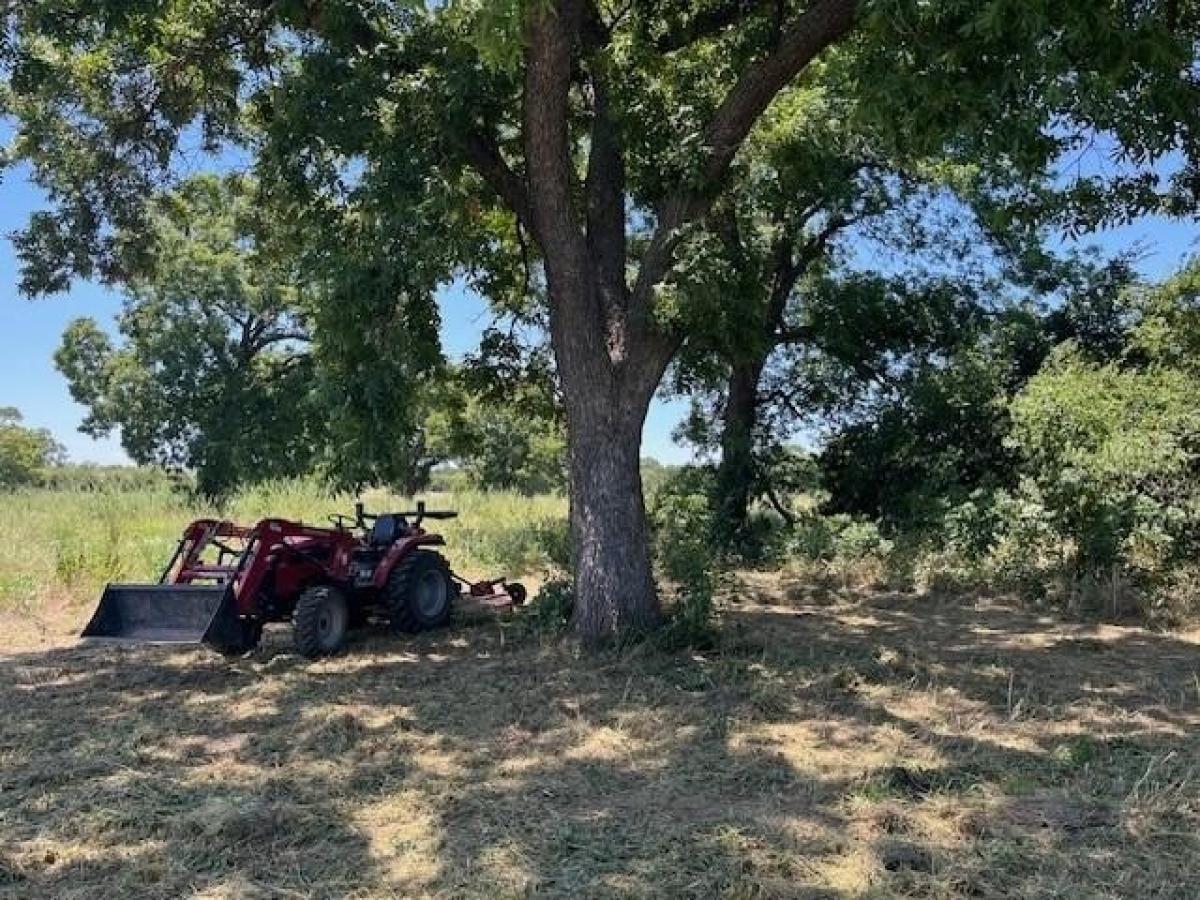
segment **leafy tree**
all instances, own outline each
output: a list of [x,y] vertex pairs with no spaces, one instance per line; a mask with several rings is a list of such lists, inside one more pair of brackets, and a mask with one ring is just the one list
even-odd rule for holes
[[[953,279],[920,286],[898,284],[871,300],[854,302],[850,316],[838,303],[845,295],[836,290],[831,311],[837,316],[841,341],[834,339],[804,360],[800,369],[808,394],[800,405],[823,411],[833,422],[820,462],[833,511],[857,513],[918,527],[936,524],[944,511],[975,491],[1015,487],[1021,458],[1008,443],[1011,422],[1009,401],[1035,375],[1055,344],[1072,339],[1095,359],[1105,360],[1122,351],[1131,327],[1123,294],[1133,275],[1127,259],[1098,262],[1087,256],[1043,260],[1033,284],[990,282],[976,288]],[[818,305],[814,320],[821,324],[826,314]]]
[[1136,285],[1122,295],[1122,320],[1127,326],[1127,338],[1118,355],[1097,354],[1075,340],[1064,343],[1013,402],[1013,442],[1023,455],[1023,469],[1038,486],[1062,536],[1074,543],[1078,568],[1085,573],[1105,572],[1115,565],[1144,577],[1161,578],[1181,563],[1195,559],[1200,513],[1200,374],[1200,264],[1194,260],[1174,276],[1158,284]]
[[1015,352],[1043,342],[1036,317],[1018,309],[987,332],[968,336],[939,355],[915,358],[866,403],[864,408],[834,432],[820,456],[831,511],[858,513],[919,527],[935,523],[943,510],[975,489],[1002,487],[1015,481],[1017,458],[1005,442],[1009,428],[1007,403],[1012,391],[1010,378]]
[[[561,484],[563,446],[548,361],[509,345],[490,335],[481,354],[460,372],[447,369],[423,380],[412,407],[423,411],[416,426],[376,421],[387,415],[387,363],[363,344],[338,345],[337,336],[311,324],[315,299],[329,289],[326,285],[299,285],[293,248],[274,241],[282,230],[265,222],[254,202],[254,184],[241,177],[197,176],[159,199],[148,223],[155,233],[146,264],[124,281],[128,298],[118,326],[124,340],[119,349],[93,319],[79,319],[68,326],[55,359],[76,400],[89,407],[82,431],[97,437],[119,430],[123,447],[136,462],[194,470],[202,493],[220,495],[239,483],[319,472],[340,485],[387,484],[410,494],[426,486],[432,466],[451,458],[465,465],[481,486],[539,491]],[[520,403],[520,411],[506,411],[500,396]]]
[[546,420],[532,419],[523,414],[519,406],[482,404],[477,398],[470,397],[447,415],[443,410],[434,414],[434,430],[440,424],[444,431],[439,440],[447,459],[456,461],[466,472],[470,485],[486,490],[513,490],[529,495],[562,490],[564,483],[565,444],[560,427]]
[[[952,270],[939,260],[957,255],[980,266],[992,245],[963,208],[944,223],[921,213],[929,186],[896,189],[894,183],[903,176],[881,167],[868,179],[853,175],[854,165],[830,163],[839,174],[823,185],[805,165],[782,196],[805,198],[799,214],[779,200],[748,204],[759,216],[730,230],[736,237],[725,271],[750,271],[747,280],[762,287],[742,289],[744,305],[707,333],[699,329],[675,364],[675,386],[696,396],[696,407],[683,435],[701,447],[719,448],[720,462],[715,480],[718,540],[744,544],[750,500],[764,496],[786,514],[772,485],[784,475],[770,461],[786,458],[785,444],[798,427],[845,417],[851,407],[887,389],[904,362],[960,342],[986,318],[1000,288],[958,260]],[[861,245],[876,229],[890,233],[892,247],[907,256],[904,275],[860,270]],[[872,256],[887,269],[886,254],[878,249]],[[766,239],[746,239],[757,229]]]
[[[677,279],[677,289],[689,301],[683,316],[690,336],[674,363],[670,385],[675,392],[692,395],[697,400],[686,434],[698,445],[719,448],[720,461],[713,485],[715,495],[714,538],[724,544],[745,543],[749,502],[763,480],[761,462],[765,449],[760,430],[761,382],[769,361],[780,348],[814,337],[807,329],[795,326],[801,284],[830,261],[830,243],[854,222],[877,214],[892,201],[887,169],[870,145],[870,136],[853,128],[848,98],[834,98],[819,84],[790,91],[766,116],[741,152],[741,175],[708,213],[707,231],[693,239],[705,252],[704,264],[692,266]],[[726,302],[729,295],[740,298],[737,306]]]
[[[743,173],[712,211],[707,263],[679,280],[689,299],[689,339],[673,365],[671,388],[694,398],[693,414],[680,436],[720,456],[714,487],[716,540],[754,553],[748,510],[752,499],[765,498],[787,515],[776,488],[784,473],[769,465],[798,426],[845,415],[849,397],[822,396],[824,392],[880,395],[880,376],[917,353],[938,353],[972,341],[991,316],[1030,293],[1057,295],[1062,306],[1047,319],[1050,343],[1078,334],[1096,354],[1120,352],[1126,329],[1112,284],[1128,281],[1128,259],[1098,267],[1052,256],[1044,248],[1046,220],[1034,216],[999,233],[990,224],[1004,217],[1027,177],[1014,171],[981,169],[951,145],[930,156],[894,148],[855,118],[853,98],[831,97],[820,83],[788,92],[749,139],[740,156]],[[911,477],[884,485],[856,470],[839,500],[854,508],[865,492],[900,488],[915,497]],[[1011,455],[997,452],[957,469],[932,440],[922,447],[970,482],[1008,462]],[[871,432],[841,435],[844,464],[865,463]],[[1032,373],[1049,343],[1040,350],[1028,343],[1025,376]],[[895,420],[878,434],[898,438],[909,427]],[[977,399],[1004,400],[976,380]],[[729,294],[740,298],[737,306],[721,302]],[[914,382],[913,391],[931,387]]]
[[[137,233],[152,187],[173,176],[171,163],[181,140],[198,134],[210,149],[234,141],[250,149],[271,204],[309,237],[313,265],[337,288],[321,309],[350,347],[411,358],[410,371],[424,371],[435,312],[432,287],[465,269],[483,286],[543,280],[567,430],[578,630],[591,639],[658,620],[638,466],[640,433],[650,399],[686,334],[674,285],[689,268],[702,263],[707,216],[738,176],[738,152],[772,101],[802,77],[827,79],[835,92],[857,95],[855,113],[893,144],[956,144],[980,163],[1042,176],[1052,161],[1099,130],[1113,133],[1122,152],[1139,165],[1196,145],[1194,46],[1200,21],[1194,0],[1165,0],[1132,6],[1088,0],[945,0],[814,0],[808,3],[607,4],[593,0],[394,6],[348,0],[155,5],[127,0],[35,0],[5,7],[1,65],[10,78],[3,103],[21,120],[13,156],[29,161],[55,207],[35,217],[18,243],[29,291],[60,289],[73,274],[114,277],[139,261],[139,248],[113,237]],[[1191,199],[1197,184],[1195,161],[1187,156],[1177,178],[1081,179],[1076,197],[1117,190],[1112,215]],[[394,392],[386,422],[407,420],[403,380],[387,377],[368,390]],[[1013,207],[1039,216],[1049,201],[1034,185]],[[363,445],[377,432],[366,428],[354,440]]]
[[[1153,364],[1200,375],[1200,257],[1196,257],[1173,276],[1158,284],[1136,285],[1126,294],[1124,319],[1127,323],[1127,341],[1122,353],[1131,364]],[[1103,362],[1116,357],[1101,357]]]
[[10,489],[36,482],[45,468],[63,462],[64,452],[47,430],[30,428],[22,425],[23,417],[17,409],[3,406],[0,410],[0,489]]
[[73,397],[89,409],[81,430],[98,438],[119,429],[122,446],[135,462],[195,470],[198,489],[209,496],[224,493],[237,483],[305,473],[314,469],[326,442],[321,411],[313,387],[314,375],[301,291],[294,273],[268,248],[251,187],[241,179],[201,176],[157,200],[146,222],[153,234],[153,267],[127,280],[127,299],[118,324],[124,340],[118,348],[91,318],[70,323],[54,359],[67,380]]

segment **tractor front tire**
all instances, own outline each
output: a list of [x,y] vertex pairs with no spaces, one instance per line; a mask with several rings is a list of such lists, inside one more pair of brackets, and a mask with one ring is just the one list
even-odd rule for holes
[[448,564],[440,554],[425,550],[415,550],[397,564],[388,578],[385,594],[392,629],[402,632],[414,632],[442,627],[448,624],[457,587],[451,576]]
[[296,602],[293,614],[294,641],[297,650],[302,656],[312,659],[333,654],[339,651],[344,643],[349,623],[349,612],[346,597],[339,589],[330,586],[320,585],[305,589]]

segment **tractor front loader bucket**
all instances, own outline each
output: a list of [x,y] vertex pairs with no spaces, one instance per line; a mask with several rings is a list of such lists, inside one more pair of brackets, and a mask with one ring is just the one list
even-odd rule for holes
[[127,642],[175,644],[204,643],[219,649],[235,642],[240,631],[232,588],[226,585],[150,584],[111,584],[106,587],[96,612],[80,637]]

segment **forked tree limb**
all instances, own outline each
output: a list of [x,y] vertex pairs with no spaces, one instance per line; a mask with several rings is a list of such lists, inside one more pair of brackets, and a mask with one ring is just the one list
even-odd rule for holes
[[818,0],[785,29],[777,47],[765,57],[747,67],[721,103],[704,131],[705,158],[700,162],[697,183],[684,185],[662,205],[658,224],[645,254],[634,291],[635,301],[648,302],[652,288],[667,272],[682,228],[707,212],[718,194],[715,188],[724,178],[736,155],[754,125],[775,97],[822,51],[851,30],[860,0]]
[[578,37],[583,8],[580,0],[559,0],[555,3],[531,4],[525,19],[526,60],[522,109],[524,146],[529,184],[535,186],[529,197],[535,235],[539,237],[550,275],[581,277],[586,269],[582,230],[574,209],[572,195],[573,166],[570,148],[569,118],[569,93],[572,79],[574,46]]
[[463,142],[463,149],[469,163],[497,195],[510,209],[525,229],[534,234],[534,219],[525,182],[503,157],[495,140],[480,128],[468,133]]

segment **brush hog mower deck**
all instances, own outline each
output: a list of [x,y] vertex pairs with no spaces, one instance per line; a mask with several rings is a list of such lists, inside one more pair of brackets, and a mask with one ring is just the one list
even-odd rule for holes
[[454,518],[455,512],[426,510],[421,502],[415,511],[370,515],[358,503],[353,516],[332,515],[332,527],[316,527],[282,519],[265,519],[250,527],[206,518],[189,524],[157,584],[109,584],[81,637],[130,642],[186,644],[203,643],[226,654],[240,654],[257,646],[265,623],[291,621],[297,650],[308,658],[328,655],[342,648],[349,627],[377,623],[408,633],[447,625],[456,600],[501,611],[525,602],[524,587],[499,579],[473,583],[455,574],[436,548],[444,545],[444,538],[421,527],[424,520]]

